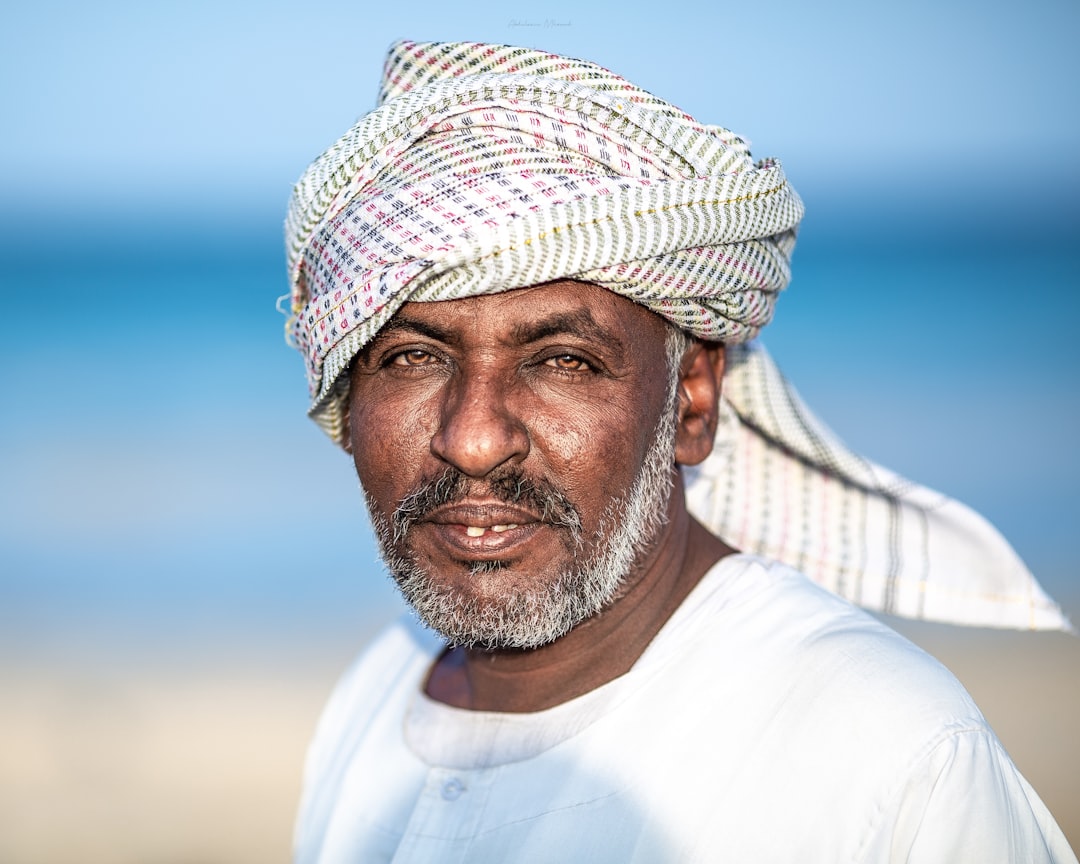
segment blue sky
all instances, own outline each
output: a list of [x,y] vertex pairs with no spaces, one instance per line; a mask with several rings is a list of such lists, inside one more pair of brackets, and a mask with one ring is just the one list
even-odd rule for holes
[[213,196],[217,208],[231,211],[249,205],[277,207],[307,162],[373,104],[384,49],[396,38],[490,41],[532,45],[597,61],[707,121],[722,124],[752,138],[760,155],[779,155],[803,189],[855,192],[867,186],[902,192],[927,177],[960,187],[981,187],[991,175],[998,186],[1053,196],[1061,185],[1076,189],[1080,122],[1075,107],[1080,53],[1075,51],[1080,5],[1066,0],[1037,0],[1031,3],[914,0],[891,4],[834,0],[818,3],[687,3],[480,2],[476,3],[245,2],[37,2],[9,8],[0,40],[0,94],[6,119],[0,157],[8,199],[102,196],[122,206],[148,197],[167,206],[198,206]]

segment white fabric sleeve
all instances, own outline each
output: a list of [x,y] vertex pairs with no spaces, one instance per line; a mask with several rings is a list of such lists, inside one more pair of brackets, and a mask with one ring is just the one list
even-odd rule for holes
[[970,728],[948,733],[918,760],[890,806],[886,805],[878,823],[881,828],[869,842],[868,854],[859,860],[901,862],[908,864],[953,864],[960,861],[999,862],[1077,864],[1077,859],[1049,811],[1009,758],[997,738],[986,728]]

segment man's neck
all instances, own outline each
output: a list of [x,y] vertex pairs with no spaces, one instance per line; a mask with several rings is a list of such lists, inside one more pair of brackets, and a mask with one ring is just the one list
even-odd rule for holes
[[608,607],[552,643],[535,649],[489,650],[456,648],[444,652],[435,662],[426,684],[425,692],[436,700],[464,709],[507,712],[531,712],[549,708],[596,689],[628,671],[679,606],[713,564],[732,550],[693,519],[684,507],[680,488],[673,497],[676,503],[661,538],[634,579]]

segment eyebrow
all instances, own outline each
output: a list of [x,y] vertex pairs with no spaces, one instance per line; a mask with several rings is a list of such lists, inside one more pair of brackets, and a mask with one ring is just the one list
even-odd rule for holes
[[[510,334],[512,341],[520,345],[531,344],[553,336],[572,335],[606,345],[618,351],[623,349],[623,342],[610,330],[597,323],[587,308],[565,312],[560,312],[515,325]],[[456,345],[460,340],[453,331],[426,320],[415,320],[399,312],[378,333],[372,343],[396,332],[414,333],[448,345]]]
[[400,331],[405,331],[427,337],[433,340],[442,342],[449,345],[456,341],[452,332],[441,328],[437,325],[423,321],[409,319],[399,312],[385,325],[378,332],[373,342],[384,336]]
[[567,334],[589,339],[621,350],[622,344],[615,334],[595,321],[588,309],[580,309],[575,311],[557,313],[515,326],[512,332],[514,340],[520,344],[529,344],[549,337]]

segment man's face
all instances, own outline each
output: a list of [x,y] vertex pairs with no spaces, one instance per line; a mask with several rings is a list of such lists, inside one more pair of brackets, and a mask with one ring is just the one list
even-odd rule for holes
[[440,302],[407,304],[353,363],[350,398],[350,446],[385,559],[404,594],[425,621],[454,643],[492,647],[533,647],[553,640],[610,602],[657,539],[667,514],[674,461],[674,406],[665,341],[669,328],[654,314],[600,287],[566,281],[494,295]]

